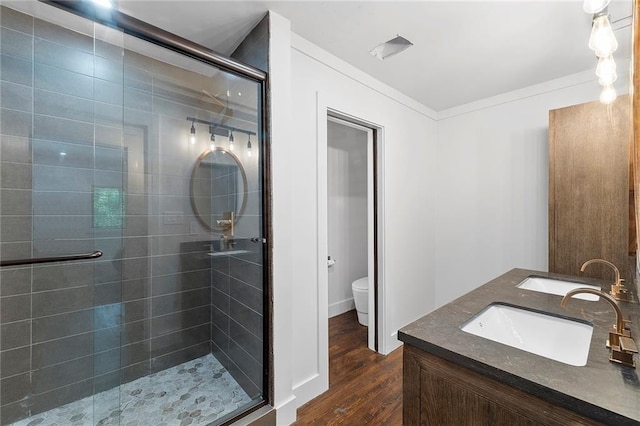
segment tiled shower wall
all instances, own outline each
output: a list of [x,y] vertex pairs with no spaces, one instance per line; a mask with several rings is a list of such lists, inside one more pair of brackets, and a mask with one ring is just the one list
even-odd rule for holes
[[[214,354],[250,396],[254,397],[261,392],[266,368],[264,339],[265,327],[264,306],[266,302],[263,275],[263,243],[250,243],[250,238],[263,236],[260,225],[262,218],[262,183],[258,168],[259,164],[254,157],[253,162],[246,161],[249,192],[248,197],[249,201],[247,210],[239,223],[241,231],[245,230],[245,238],[238,239],[234,248],[248,253],[233,255],[227,258],[214,258],[212,262],[212,315],[211,326],[212,350]],[[269,18],[265,17],[250,33],[235,50],[231,56],[264,71],[268,71]]]
[[[71,31],[1,6],[1,47],[0,256],[4,259],[55,256],[103,250],[104,256],[100,260],[27,267],[4,268],[0,273],[0,424],[5,424],[203,355],[212,350],[212,306],[223,302],[212,300],[212,276],[222,271],[235,286],[225,294],[229,313],[239,319],[226,329],[236,338],[225,347],[240,376],[250,378],[245,387],[262,388],[254,373],[261,362],[262,323],[261,272],[245,272],[261,264],[261,254],[249,253],[253,263],[225,257],[226,265],[213,268],[206,243],[217,237],[199,226],[190,208],[189,181],[194,162],[205,147],[188,145],[186,115],[213,121],[217,107],[180,89],[203,76],[170,66],[123,48],[123,36],[79,18],[70,18]],[[247,222],[260,223],[260,208],[248,206]],[[249,174],[257,175],[257,161],[246,165]],[[258,183],[251,190],[261,192]]]

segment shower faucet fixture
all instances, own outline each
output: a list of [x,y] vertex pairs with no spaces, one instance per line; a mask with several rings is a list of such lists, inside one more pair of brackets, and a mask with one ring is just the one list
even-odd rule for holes
[[233,211],[223,212],[223,218],[225,219],[215,221],[217,225],[222,228],[222,232],[220,244],[220,250],[223,251],[231,249],[235,245],[234,236],[234,222],[235,216]]

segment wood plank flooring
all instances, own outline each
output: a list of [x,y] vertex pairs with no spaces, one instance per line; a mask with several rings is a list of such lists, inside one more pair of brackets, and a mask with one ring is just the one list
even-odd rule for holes
[[329,319],[329,390],[298,409],[296,425],[402,425],[402,348],[397,349],[386,357],[368,349],[367,344],[367,328],[358,324],[355,310]]

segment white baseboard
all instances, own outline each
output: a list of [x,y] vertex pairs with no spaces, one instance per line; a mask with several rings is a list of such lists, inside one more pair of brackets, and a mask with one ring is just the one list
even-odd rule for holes
[[355,306],[353,298],[350,298],[345,300],[340,301],[330,304],[328,308],[328,314],[329,318],[336,316],[349,311],[355,309]]
[[323,377],[318,374],[314,374],[314,375],[293,386],[293,392],[296,398],[296,405],[298,408],[329,389],[328,381],[328,377]]
[[290,425],[295,422],[296,418],[297,401],[295,396],[291,396],[291,397],[277,407],[276,408],[276,422],[277,426],[285,426]]

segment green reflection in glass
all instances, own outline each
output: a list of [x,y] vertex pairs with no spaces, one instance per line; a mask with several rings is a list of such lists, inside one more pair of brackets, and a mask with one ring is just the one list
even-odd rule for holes
[[110,228],[124,228],[124,215],[125,209],[124,192],[121,188],[105,187],[94,187],[93,194],[93,227],[101,229]]

